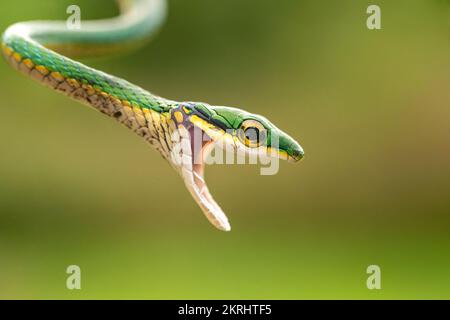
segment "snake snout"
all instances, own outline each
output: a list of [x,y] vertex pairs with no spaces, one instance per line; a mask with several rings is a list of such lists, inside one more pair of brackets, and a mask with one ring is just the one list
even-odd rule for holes
[[289,161],[292,162],[297,162],[301,160],[304,156],[304,151],[302,147],[296,141],[295,143],[291,144],[288,150],[289,157]]

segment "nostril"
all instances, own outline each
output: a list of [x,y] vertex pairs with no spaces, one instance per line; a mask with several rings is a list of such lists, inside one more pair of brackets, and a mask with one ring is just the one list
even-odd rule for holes
[[293,152],[293,156],[296,158],[301,158],[305,155],[304,154],[303,150],[294,150]]
[[303,148],[299,145],[298,144],[296,145],[291,146],[291,155],[295,160],[299,160],[303,158],[304,156],[304,152]]

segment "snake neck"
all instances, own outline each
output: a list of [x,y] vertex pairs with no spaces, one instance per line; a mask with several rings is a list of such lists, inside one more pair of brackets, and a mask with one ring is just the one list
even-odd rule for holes
[[162,98],[124,80],[87,66],[49,48],[54,48],[63,53],[80,53],[80,48],[85,49],[89,53],[95,52],[91,49],[98,47],[98,42],[102,43],[101,47],[113,52],[121,43],[125,46],[131,42],[139,42],[143,37],[153,33],[164,17],[164,1],[156,0],[133,0],[134,5],[121,7],[123,11],[120,17],[105,20],[84,22],[81,30],[68,30],[63,22],[26,22],[16,24],[8,28],[2,37],[2,52],[5,59],[11,66],[27,76],[59,92],[94,108],[106,115],[114,118],[150,142],[165,158],[169,158],[170,148],[170,110],[174,107],[175,102]]
[[33,43],[33,41],[18,37],[8,38],[2,44],[3,56],[12,67],[35,80],[71,98],[90,106],[108,116],[112,117],[144,138],[162,154],[164,158],[168,158],[170,151],[170,110],[175,106],[175,102],[154,95],[143,89],[124,80],[86,66]]
[[195,148],[194,139],[195,124],[193,111],[184,104],[162,98],[124,80],[87,66],[72,59],[66,55],[77,54],[86,49],[90,53],[103,53],[129,43],[150,36],[163,19],[164,0],[128,0],[131,5],[123,7],[128,11],[115,18],[101,21],[83,22],[82,30],[74,32],[67,30],[63,22],[31,22],[19,23],[10,27],[3,35],[1,44],[3,56],[10,65],[29,77],[63,94],[90,106],[120,122],[148,141],[181,175],[189,191],[208,219],[220,230],[231,230],[227,218],[209,192],[204,179],[204,161],[196,162],[197,156],[207,153],[212,143],[200,141],[200,148]]

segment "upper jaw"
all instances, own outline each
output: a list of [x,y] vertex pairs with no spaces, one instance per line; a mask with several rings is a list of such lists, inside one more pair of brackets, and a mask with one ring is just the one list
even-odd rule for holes
[[[220,141],[232,139],[225,133],[212,127],[205,120],[189,117],[189,123],[185,122],[177,126],[180,138],[178,147],[173,149],[178,151],[172,151],[179,160],[177,166],[187,188],[209,221],[218,229],[224,231],[230,231],[231,227],[228,218],[209,192],[204,176],[205,159],[214,147]],[[278,150],[274,153],[275,149],[265,148],[260,149],[261,153],[264,149],[266,154],[292,162],[298,162],[303,156],[303,149],[299,146],[293,150]],[[198,146],[199,142],[195,137],[198,130],[203,135],[207,135],[207,142],[203,142]]]
[[290,154],[288,157],[288,162],[290,162],[294,163],[299,161],[303,159],[304,155],[303,149],[301,152],[299,152],[295,151],[295,152]]
[[289,158],[288,161],[291,162],[297,162],[301,160],[304,156],[304,151],[301,145],[295,141],[293,141],[289,147],[287,153],[289,154]]

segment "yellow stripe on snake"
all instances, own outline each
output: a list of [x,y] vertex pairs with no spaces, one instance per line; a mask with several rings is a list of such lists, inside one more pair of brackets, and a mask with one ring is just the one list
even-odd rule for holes
[[167,4],[162,0],[133,0],[120,2],[122,15],[115,18],[93,21],[83,21],[80,29],[69,30],[64,22],[42,21],[17,23],[7,29],[2,38],[2,50],[4,58],[17,70],[55,90],[96,109],[120,122],[148,141],[171,165],[182,177],[187,188],[206,216],[213,225],[222,230],[229,231],[231,227],[226,216],[209,192],[204,177],[205,158],[215,146],[220,145],[230,151],[249,155],[270,156],[295,162],[303,157],[303,150],[297,142],[264,117],[235,108],[220,106],[214,106],[200,102],[178,102],[162,98],[124,80],[92,68],[73,60],[73,56],[87,54],[101,54],[128,49],[135,46],[155,33],[164,20]]

